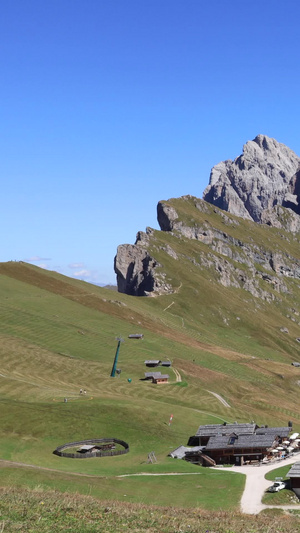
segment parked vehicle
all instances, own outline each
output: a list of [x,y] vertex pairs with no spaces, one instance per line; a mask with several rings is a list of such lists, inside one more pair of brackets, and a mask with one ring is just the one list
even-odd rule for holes
[[285,489],[285,482],[279,481],[275,482],[274,483],[271,487],[268,488],[268,492],[277,492],[283,489]]

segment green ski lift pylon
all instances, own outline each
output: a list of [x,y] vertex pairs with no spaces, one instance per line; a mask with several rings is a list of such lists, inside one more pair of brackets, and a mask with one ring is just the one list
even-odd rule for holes
[[114,360],[113,366],[112,368],[110,377],[115,377],[116,370],[118,359],[119,351],[121,342],[125,341],[124,340],[123,338],[119,337],[115,339],[119,342],[118,343]]

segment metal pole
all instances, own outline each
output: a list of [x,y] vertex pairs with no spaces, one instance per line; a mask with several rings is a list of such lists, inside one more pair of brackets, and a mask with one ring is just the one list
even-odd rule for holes
[[115,377],[115,375],[117,364],[119,352],[121,341],[124,340],[120,338],[116,340],[118,340],[118,343],[114,360],[113,366],[112,368],[110,377]]

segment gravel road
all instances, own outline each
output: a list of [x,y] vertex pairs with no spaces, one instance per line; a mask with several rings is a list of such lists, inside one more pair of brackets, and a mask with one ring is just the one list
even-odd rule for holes
[[[298,461],[295,456],[292,458],[284,459],[271,465],[253,466],[245,466],[225,468],[216,467],[215,470],[224,470],[238,473],[246,475],[246,482],[244,492],[241,499],[241,512],[248,514],[257,514],[264,509],[269,508],[278,508],[278,506],[265,505],[261,503],[262,498],[265,492],[272,482],[265,479],[265,475],[272,470],[276,469],[283,466],[293,464]],[[283,506],[281,508],[290,509],[300,509],[300,504],[299,505]]]

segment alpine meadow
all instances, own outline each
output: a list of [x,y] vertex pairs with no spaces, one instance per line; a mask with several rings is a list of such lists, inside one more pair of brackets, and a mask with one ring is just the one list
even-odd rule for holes
[[[294,502],[292,491],[268,495],[265,503],[279,507],[248,518],[240,512],[240,502],[245,485],[245,476],[234,471],[203,467],[188,461],[170,458],[169,453],[181,445],[186,446],[200,425],[254,422],[258,426],[280,427],[289,425],[300,434],[300,367],[292,363],[300,363],[300,236],[299,213],[285,202],[297,197],[297,176],[294,167],[287,179],[289,190],[274,200],[274,192],[268,191],[269,202],[260,217],[230,210],[239,203],[228,196],[229,181],[212,178],[206,201],[190,196],[160,201],[158,205],[159,230],[150,229],[138,233],[136,244],[120,245],[115,260],[119,291],[100,287],[19,261],[0,263],[1,325],[0,357],[1,409],[0,441],[1,531],[51,531],[94,532],[107,531],[190,532],[207,531],[213,533],[278,531],[290,533],[299,527],[299,511],[284,512],[280,507]],[[128,453],[79,458],[64,457],[52,452],[69,442],[78,457],[78,443],[94,439],[117,439],[130,445]],[[244,155],[255,148],[266,162],[271,156],[274,161],[283,148],[264,136],[259,135]],[[166,366],[158,369],[167,377],[164,383],[156,384],[145,378],[146,361],[164,362]],[[286,476],[288,468],[284,468],[270,477]],[[236,163],[242,171],[246,167],[241,159]],[[111,377],[115,356],[117,373]]]

